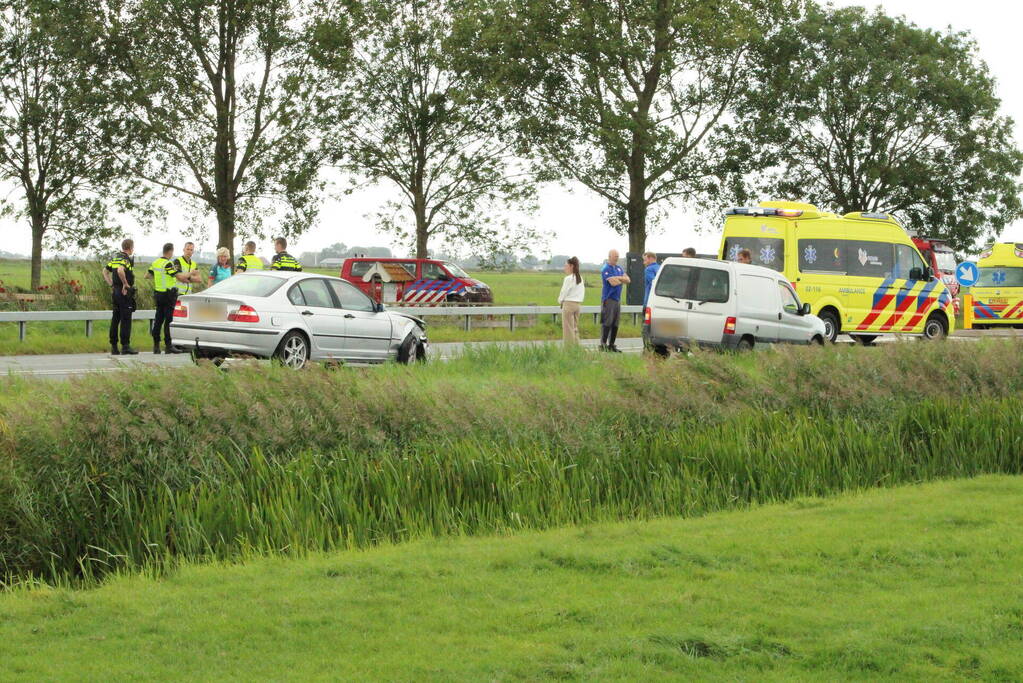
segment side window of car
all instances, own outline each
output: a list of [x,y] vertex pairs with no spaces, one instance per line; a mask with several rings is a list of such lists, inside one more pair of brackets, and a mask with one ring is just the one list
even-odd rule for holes
[[794,294],[788,285],[781,282],[777,282],[780,291],[782,304],[783,308],[786,312],[794,315],[799,313],[799,303]]
[[357,261],[352,264],[350,272],[351,277],[361,278],[367,274],[373,264],[367,261]]
[[298,284],[307,305],[312,307],[333,308],[334,304],[333,300],[328,290],[326,281],[322,279],[317,278],[304,280]]
[[895,245],[895,265],[894,276],[898,279],[910,279],[913,269],[919,269],[918,274],[922,277],[924,269],[924,265],[916,250],[907,245]]
[[304,297],[298,284],[294,284],[290,289],[287,295],[290,302],[296,306],[304,306],[306,305]]
[[328,283],[342,308],[347,310],[369,312],[375,311],[375,306],[372,300],[359,290],[348,283],[332,280]]
[[416,275],[416,262],[400,262],[399,264],[402,268],[406,270],[410,276],[415,277]]
[[423,279],[434,280],[445,280],[450,278],[443,271],[439,265],[434,263],[423,263]]
[[885,278],[891,276],[893,272],[894,245],[890,243],[862,241],[847,241],[846,258],[847,275],[854,276]]

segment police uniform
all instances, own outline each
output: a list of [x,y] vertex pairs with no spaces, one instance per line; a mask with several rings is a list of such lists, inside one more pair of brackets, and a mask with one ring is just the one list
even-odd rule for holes
[[285,251],[281,251],[274,256],[271,265],[271,270],[301,272],[302,267],[299,261]]
[[[127,349],[131,352],[130,343],[132,316],[135,307],[134,292],[134,286],[133,257],[122,251],[116,254],[106,265],[106,269],[112,274],[112,315],[109,333],[109,339],[113,353],[117,353],[118,338],[123,350]],[[129,289],[128,295],[123,293],[123,284],[117,272],[119,268],[123,268]]]
[[154,291],[155,309],[156,309],[152,331],[154,343],[154,353],[159,353],[159,346],[162,328],[166,352],[175,353],[171,345],[170,327],[178,294],[178,283],[175,277],[181,271],[176,260],[160,257],[153,262],[147,271],[152,274]]
[[[184,256],[178,256],[173,260],[179,272],[188,274],[198,269],[195,263],[184,258]],[[183,282],[177,282],[178,295],[186,295],[191,293],[193,288],[194,283],[189,281]]]
[[243,272],[259,271],[264,269],[264,263],[259,257],[253,254],[245,254],[240,257],[236,266],[236,270]]

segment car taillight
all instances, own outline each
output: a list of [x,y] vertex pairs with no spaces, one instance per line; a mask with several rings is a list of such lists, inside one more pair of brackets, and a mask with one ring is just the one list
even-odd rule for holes
[[228,320],[234,322],[243,322],[252,323],[259,322],[260,319],[255,309],[247,305],[240,305],[238,309],[230,312],[228,316]]
[[643,325],[650,325],[652,318],[651,307],[644,307],[644,318]]
[[184,318],[188,316],[188,309],[180,301],[176,303],[175,308],[173,313],[173,317],[178,318]]
[[724,329],[724,334],[729,335],[735,334],[736,324],[736,317],[728,317],[725,322]]

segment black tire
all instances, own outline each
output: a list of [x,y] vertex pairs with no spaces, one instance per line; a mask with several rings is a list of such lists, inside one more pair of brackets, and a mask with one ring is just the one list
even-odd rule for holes
[[408,365],[414,362],[426,362],[426,351],[419,339],[414,333],[409,333],[403,341],[398,350],[397,358],[397,362],[401,364]]
[[654,345],[650,347],[651,352],[655,355],[662,358],[668,358],[670,354],[669,350],[666,346],[662,345]]
[[940,341],[945,339],[948,334],[948,326],[946,321],[941,314],[935,313],[930,316],[925,324],[923,335],[925,339],[933,341]]
[[309,360],[310,352],[309,342],[304,334],[296,330],[292,330],[284,336],[273,355],[273,359],[285,366],[294,369],[302,369]]
[[815,335],[811,340],[810,344],[815,346],[819,346],[823,347],[825,345],[825,341],[824,337],[819,335]]
[[876,339],[878,335],[851,335],[856,342],[864,346],[868,346],[873,344]]
[[840,323],[838,317],[834,311],[830,310],[826,310],[819,313],[818,316],[825,325],[825,340],[834,344],[840,331]]
[[753,341],[748,337],[743,337],[738,343],[736,349],[739,353],[744,353],[752,351],[754,346]]

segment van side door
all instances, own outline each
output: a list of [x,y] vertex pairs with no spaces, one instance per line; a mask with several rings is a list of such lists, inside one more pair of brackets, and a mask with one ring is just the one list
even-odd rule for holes
[[689,338],[699,343],[721,344],[724,336],[724,325],[732,310],[732,286],[730,269],[726,264],[717,267],[709,265],[695,268],[690,285],[690,301],[691,307],[688,312],[688,320]]
[[811,338],[812,327],[807,318],[800,313],[801,303],[788,282],[778,280],[775,285],[779,296],[780,312],[778,326],[778,341],[789,343],[808,343]]
[[738,278],[738,291],[736,304],[737,334],[752,334],[757,343],[772,343],[778,340],[781,304],[774,279],[759,275],[744,273],[739,273]]

